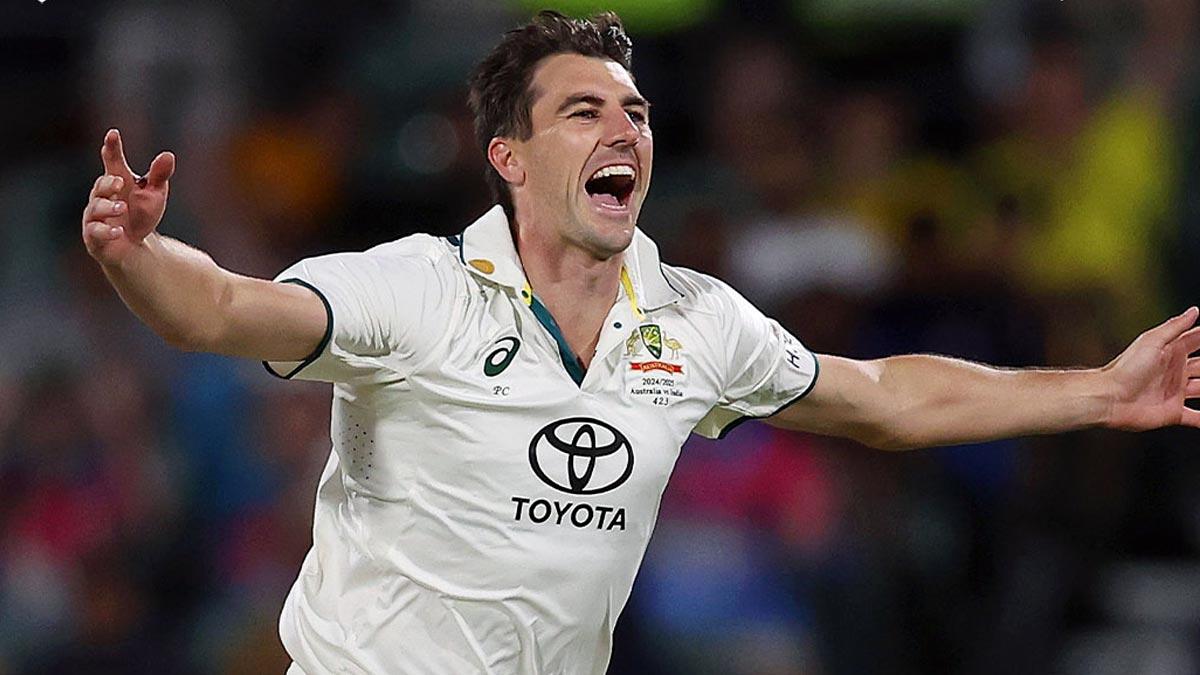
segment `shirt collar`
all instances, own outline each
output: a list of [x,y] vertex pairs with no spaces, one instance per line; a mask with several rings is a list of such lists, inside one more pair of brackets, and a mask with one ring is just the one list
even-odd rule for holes
[[[512,236],[507,217],[502,207],[497,204],[467,228],[459,238],[459,259],[469,271],[479,277],[512,289],[516,292],[528,291],[528,284]],[[636,296],[633,301],[644,310],[654,310],[673,303],[683,295],[673,288],[664,273],[656,244],[640,228],[635,230],[633,242],[625,251],[625,265]]]

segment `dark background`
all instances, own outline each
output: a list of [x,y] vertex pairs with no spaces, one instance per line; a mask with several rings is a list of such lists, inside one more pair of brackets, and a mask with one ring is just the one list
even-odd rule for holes
[[[89,2],[16,0],[0,22],[0,208],[0,673],[268,673],[287,667],[274,623],[308,545],[316,479],[328,451],[329,387],[276,381],[253,362],[171,351],[126,311],[79,242],[80,222],[106,128],[120,127],[135,171],[165,148],[180,162],[162,231],[203,248],[231,270],[268,277],[303,255],[360,248],[418,231],[457,233],[489,205],[465,104],[465,74],[502,32],[530,15],[534,4],[463,0],[392,2]],[[1200,299],[1198,4],[1192,0],[677,0],[624,2],[640,89],[653,101],[658,166],[641,225],[660,242],[665,260],[725,277],[817,351],[864,357],[931,351],[1006,365],[1102,366],[1144,328]],[[1138,435],[1099,431],[895,455],[747,423],[720,444],[694,439],[684,448],[630,604],[619,624],[612,674],[1200,674],[1200,432],[1176,429]]]

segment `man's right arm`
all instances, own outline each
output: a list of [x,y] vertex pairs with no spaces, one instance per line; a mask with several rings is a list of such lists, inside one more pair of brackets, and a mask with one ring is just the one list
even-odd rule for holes
[[174,157],[169,153],[158,154],[144,179],[139,180],[127,166],[117,130],[107,132],[101,152],[106,172],[96,181],[83,215],[83,241],[127,306],[154,331],[175,347],[271,361],[301,360],[313,353],[327,330],[327,314],[323,303],[314,292],[295,284],[281,284],[235,274],[218,266],[206,253],[154,232],[165,211],[169,180],[174,170]]

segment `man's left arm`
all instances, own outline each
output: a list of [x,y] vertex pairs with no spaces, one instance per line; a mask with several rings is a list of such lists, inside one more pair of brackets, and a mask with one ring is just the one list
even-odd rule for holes
[[783,428],[851,438],[873,447],[896,450],[974,442],[1095,427],[1141,431],[1175,424],[1200,428],[1200,412],[1185,406],[1187,400],[1200,398],[1200,357],[1188,357],[1200,349],[1200,327],[1193,327],[1200,311],[1194,307],[1137,337],[1120,355],[1101,368],[1075,370],[1001,369],[941,356],[909,355],[866,361],[820,355],[821,374],[810,394],[765,421]]

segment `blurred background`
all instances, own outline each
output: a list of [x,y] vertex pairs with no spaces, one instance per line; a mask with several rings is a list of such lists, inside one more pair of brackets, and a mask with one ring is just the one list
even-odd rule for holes
[[[303,255],[363,248],[416,231],[455,234],[490,205],[464,99],[467,70],[500,36],[544,4],[580,14],[598,3],[464,0],[250,2],[9,2],[0,29],[0,135],[0,673],[281,673],[288,662],[276,636],[277,614],[309,543],[316,480],[328,451],[329,387],[273,380],[257,363],[169,350],[123,307],[79,242],[79,216],[97,174],[102,132],[118,125],[136,171],[164,148],[179,155],[164,232],[205,249],[227,268],[268,278]],[[723,276],[815,350],[861,357],[932,351],[1004,365],[1101,366],[1146,327],[1200,299],[1200,77],[1198,0],[613,0],[633,35],[638,86],[653,101],[658,165],[641,224],[660,244],[666,261]],[[1176,429],[1138,435],[1097,431],[897,455],[746,423],[721,444],[694,438],[684,448],[630,604],[618,626],[612,674],[764,675],[937,674],[1200,674],[1200,433]]]

